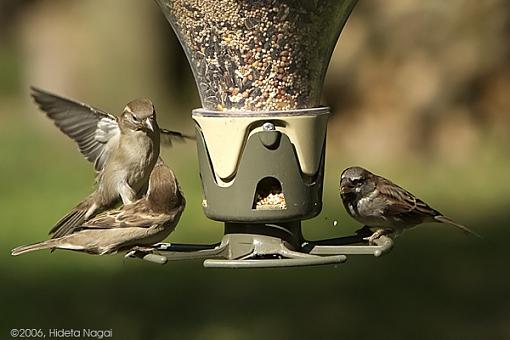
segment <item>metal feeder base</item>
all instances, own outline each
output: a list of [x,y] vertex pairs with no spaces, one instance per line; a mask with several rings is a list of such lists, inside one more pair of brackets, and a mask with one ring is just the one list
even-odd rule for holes
[[162,243],[156,244],[152,250],[134,251],[130,252],[130,257],[138,257],[148,261],[163,264],[168,261],[191,260],[204,260],[203,267],[214,268],[259,268],[309,266],[345,263],[348,255],[367,255],[380,256],[390,251],[393,245],[393,240],[385,235],[376,240],[376,245],[369,245],[364,240],[365,234],[361,233],[350,236],[318,241],[307,241],[303,239],[300,222],[280,224],[249,224],[225,223],[225,234],[221,242],[209,245],[175,244]]

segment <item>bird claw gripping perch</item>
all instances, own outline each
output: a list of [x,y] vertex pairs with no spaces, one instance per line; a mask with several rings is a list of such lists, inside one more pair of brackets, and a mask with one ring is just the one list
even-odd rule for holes
[[124,256],[124,258],[139,258],[149,262],[160,264],[164,264],[168,261],[167,258],[156,253],[155,252],[157,249],[155,244],[153,247],[141,247],[137,246],[130,248]]

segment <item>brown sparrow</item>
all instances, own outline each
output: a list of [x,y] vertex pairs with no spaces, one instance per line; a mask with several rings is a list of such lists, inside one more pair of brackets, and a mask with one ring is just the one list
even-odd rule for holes
[[33,87],[32,95],[35,101],[60,130],[73,139],[78,145],[81,152],[89,161],[94,162],[94,166],[97,173],[97,189],[80,203],[70,212],[58,221],[49,232],[56,238],[72,232],[73,228],[81,224],[96,214],[117,204],[120,198],[124,204],[129,204],[139,198],[146,190],[150,174],[159,156],[160,148],[160,135],[152,102],[146,98],[136,99],[128,103],[120,117],[114,116],[84,104],[53,95]]
[[115,253],[119,251],[140,247],[149,246],[162,241],[174,230],[185,207],[185,201],[175,176],[171,169],[166,166],[160,158],[150,174],[149,186],[146,195],[133,203],[127,204],[120,208],[104,212],[78,226],[74,232],[60,237],[29,245],[17,247],[11,251],[12,256],[19,255],[24,253],[42,249],[66,249],[100,255]]
[[370,243],[381,236],[387,234],[398,236],[402,231],[423,223],[434,222],[445,223],[455,226],[464,232],[480,237],[478,234],[446,217],[409,192],[390,181],[361,167],[351,167],[344,170],[340,179],[340,192],[343,203],[348,213],[356,220],[375,231],[368,239]]

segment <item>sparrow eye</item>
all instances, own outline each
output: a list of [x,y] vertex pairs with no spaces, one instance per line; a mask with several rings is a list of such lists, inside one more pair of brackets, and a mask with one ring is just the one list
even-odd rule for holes
[[357,186],[363,183],[363,179],[361,178],[353,178],[352,180],[351,178],[351,183],[356,186]]
[[135,115],[131,113],[129,116],[130,119],[134,122],[139,122],[139,120]]

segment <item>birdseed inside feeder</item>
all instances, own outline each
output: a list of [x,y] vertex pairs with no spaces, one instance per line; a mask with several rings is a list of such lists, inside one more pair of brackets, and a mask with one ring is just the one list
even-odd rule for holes
[[210,110],[229,110],[266,111],[289,110],[316,107],[319,103],[324,75],[333,49],[341,29],[355,1],[321,1],[299,0],[255,1],[209,0],[201,1],[179,0],[157,0],[178,36],[185,50],[193,70],[204,108]]

